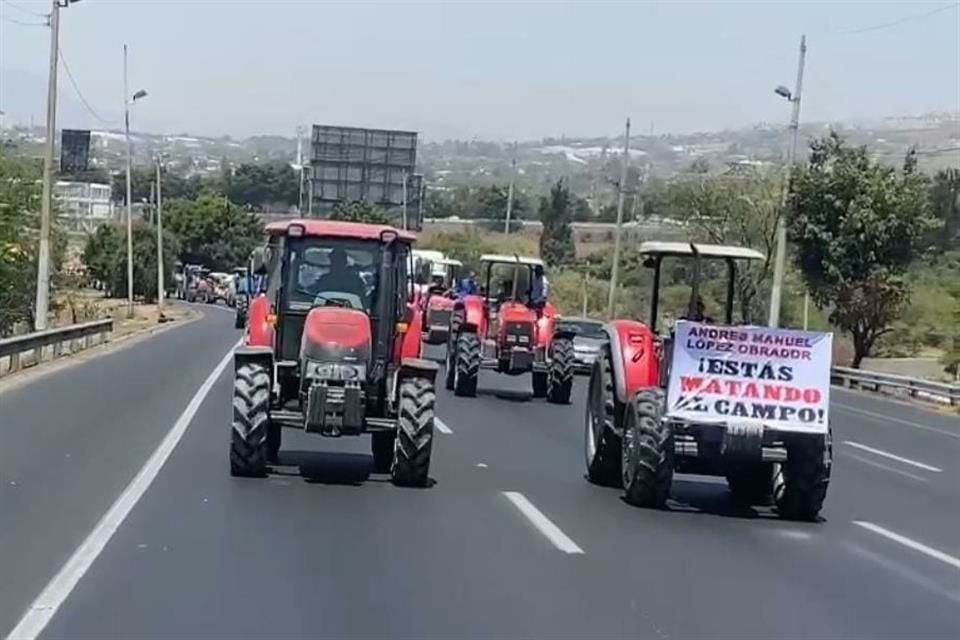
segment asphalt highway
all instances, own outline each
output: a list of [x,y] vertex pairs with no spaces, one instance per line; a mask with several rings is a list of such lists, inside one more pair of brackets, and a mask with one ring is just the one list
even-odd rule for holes
[[0,392],[0,637],[87,639],[139,638],[960,638],[960,418],[866,395],[834,390],[831,404],[835,457],[833,479],[821,523],[787,523],[768,510],[735,507],[722,480],[678,475],[668,511],[649,511],[628,507],[617,492],[585,481],[582,442],[585,382],[580,376],[571,406],[555,406],[529,397],[529,379],[482,374],[479,397],[467,400],[438,389],[440,428],[436,437],[430,489],[395,489],[385,476],[371,474],[368,438],[330,440],[285,430],[280,464],[266,481],[230,478],[227,457],[232,369],[225,357],[240,337],[226,309],[212,309],[199,321]]

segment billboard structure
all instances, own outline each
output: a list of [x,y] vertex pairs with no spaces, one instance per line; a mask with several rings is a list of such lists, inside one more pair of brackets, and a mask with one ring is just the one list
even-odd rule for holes
[[409,228],[419,228],[424,176],[415,173],[417,138],[416,132],[321,125],[314,125],[312,129],[310,165],[308,175],[307,209],[311,216],[327,217],[337,205],[363,200],[384,209],[401,223],[403,206],[405,201]]
[[83,172],[89,170],[91,131],[87,130],[62,129],[60,168],[61,173],[72,173]]

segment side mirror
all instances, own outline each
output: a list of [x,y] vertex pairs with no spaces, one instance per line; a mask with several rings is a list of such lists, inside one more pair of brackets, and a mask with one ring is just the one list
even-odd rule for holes
[[257,275],[267,275],[266,254],[264,247],[258,247],[251,252],[250,265],[250,273]]

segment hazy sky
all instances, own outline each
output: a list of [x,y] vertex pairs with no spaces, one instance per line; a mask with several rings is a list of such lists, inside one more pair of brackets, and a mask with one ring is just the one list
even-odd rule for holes
[[[296,124],[320,123],[417,129],[427,138],[472,137],[506,139],[616,132],[629,114],[636,129],[681,132],[787,120],[788,105],[771,91],[778,84],[794,85],[799,35],[806,33],[809,49],[803,96],[803,120],[864,118],[960,108],[960,3],[954,2],[419,2],[298,2],[278,0],[83,0],[61,12],[61,49],[81,91],[96,111],[112,120],[122,109],[122,43],[128,42],[131,91],[143,87],[151,94],[135,107],[135,128],[243,136],[261,133],[292,134]],[[29,96],[37,122],[42,122],[49,40],[48,29],[24,25],[41,20],[30,13],[49,11],[50,1],[0,0],[0,108]],[[60,90],[64,100],[80,103],[61,66]],[[935,15],[921,15],[948,6]]]

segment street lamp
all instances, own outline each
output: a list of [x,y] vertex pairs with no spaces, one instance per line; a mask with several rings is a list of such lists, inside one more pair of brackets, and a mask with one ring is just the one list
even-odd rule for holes
[[147,92],[142,89],[137,91],[131,96],[128,90],[127,69],[127,47],[124,43],[123,50],[123,59],[125,111],[126,167],[126,194],[127,216],[127,270],[128,318],[132,318],[134,314],[133,265],[132,218],[132,147],[130,136],[130,122],[129,113],[131,104],[147,96]]
[[786,210],[790,195],[792,175],[798,137],[799,118],[805,57],[806,51],[805,36],[801,36],[798,67],[795,90],[791,92],[787,87],[780,85],[773,92],[792,103],[793,108],[789,127],[791,131],[792,138],[788,153],[787,164],[788,178],[784,186],[777,226],[775,263],[768,321],[769,326],[775,328],[779,326],[782,292],[784,278],[786,246]]

